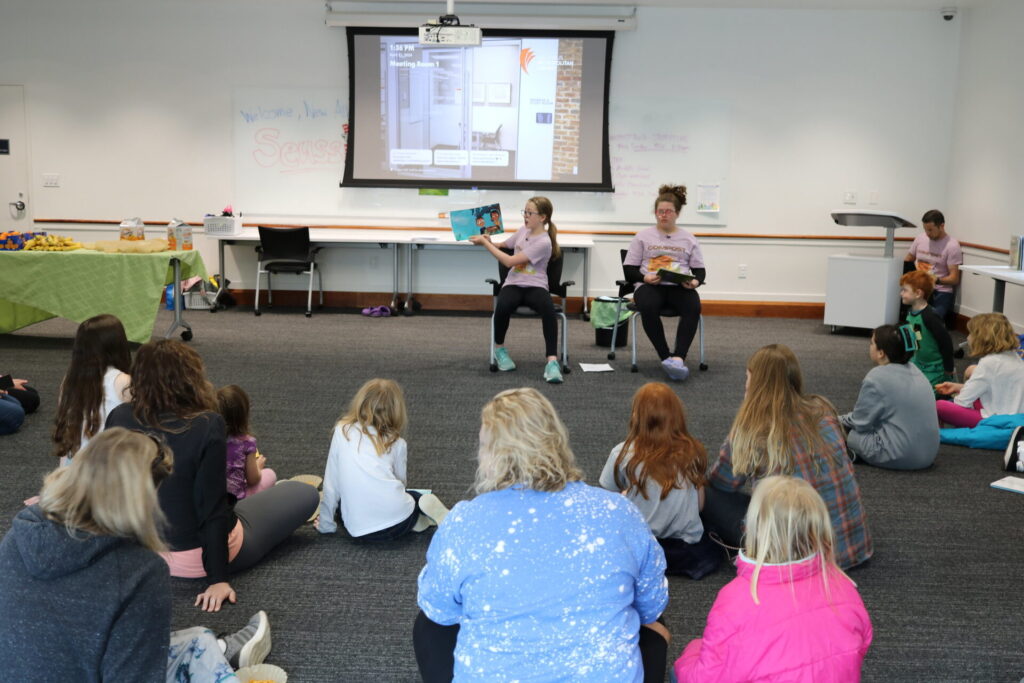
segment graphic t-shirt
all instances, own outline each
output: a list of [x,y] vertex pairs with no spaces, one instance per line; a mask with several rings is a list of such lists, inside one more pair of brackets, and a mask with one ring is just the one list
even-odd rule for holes
[[[665,234],[655,227],[651,227],[638,232],[631,242],[623,264],[631,266],[639,266],[641,274],[645,276],[649,273],[655,273],[660,269],[686,274],[692,274],[692,268],[703,268],[705,265],[699,243],[691,233],[681,228],[670,234]],[[674,283],[662,281],[660,286],[679,286]]]
[[239,500],[245,499],[247,493],[247,486],[245,468],[246,462],[249,455],[258,451],[256,440],[251,435],[229,436],[226,443],[226,466],[227,490]]
[[552,251],[551,240],[546,231],[536,235],[531,235],[528,227],[524,226],[503,242],[500,246],[513,250],[513,254],[525,253],[529,261],[511,269],[503,286],[513,285],[523,287],[540,287],[548,290],[547,269]]
[[[917,270],[933,273],[938,278],[948,277],[950,265],[962,265],[963,261],[962,251],[959,242],[947,234],[938,240],[930,240],[927,234],[921,233],[915,238],[910,247],[909,253],[914,260]],[[944,292],[952,292],[954,288],[950,285],[936,283],[934,290]]]

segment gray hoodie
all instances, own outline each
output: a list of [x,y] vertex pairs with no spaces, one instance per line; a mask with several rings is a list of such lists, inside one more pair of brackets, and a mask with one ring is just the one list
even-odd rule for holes
[[4,679],[26,683],[50,681],[94,681],[157,682],[166,680],[167,654],[170,631],[171,602],[167,564],[155,553],[127,539],[81,533],[72,536],[65,527],[45,519],[37,505],[21,510],[0,545],[0,661]]

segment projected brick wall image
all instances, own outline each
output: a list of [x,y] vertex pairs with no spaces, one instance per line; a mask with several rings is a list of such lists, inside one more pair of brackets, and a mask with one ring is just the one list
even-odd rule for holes
[[559,61],[554,121],[554,147],[552,159],[552,171],[553,181],[562,178],[568,179],[575,176],[579,160],[580,108],[583,43],[581,39],[563,39],[559,41]]

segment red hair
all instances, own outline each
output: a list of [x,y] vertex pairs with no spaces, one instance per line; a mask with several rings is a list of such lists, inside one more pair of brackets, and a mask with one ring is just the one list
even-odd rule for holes
[[927,301],[934,290],[934,279],[924,271],[916,270],[904,273],[900,279],[900,285],[907,285],[913,289],[921,291],[923,299]]
[[[615,482],[618,487],[637,491],[646,498],[646,484],[651,478],[661,487],[661,500],[673,489],[686,487],[687,481],[695,487],[703,487],[706,482],[707,455],[704,446],[688,433],[683,403],[669,386],[660,382],[652,382],[641,387],[634,396],[628,434],[615,463]],[[620,469],[627,481],[620,481]]]

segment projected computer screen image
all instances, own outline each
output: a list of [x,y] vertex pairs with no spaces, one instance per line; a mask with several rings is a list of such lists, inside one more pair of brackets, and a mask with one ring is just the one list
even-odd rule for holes
[[612,33],[578,32],[566,34],[485,31],[480,47],[421,45],[415,32],[349,28],[351,120],[348,157],[343,185],[439,187],[556,187],[562,189],[611,190],[607,145],[607,89]]

